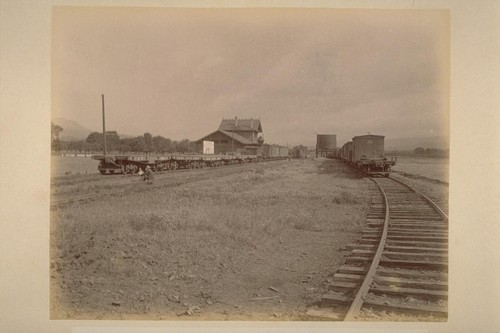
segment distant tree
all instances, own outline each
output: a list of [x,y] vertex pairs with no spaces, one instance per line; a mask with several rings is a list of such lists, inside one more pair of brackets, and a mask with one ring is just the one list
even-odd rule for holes
[[147,132],[145,133],[144,134],[144,151],[148,153],[153,151],[153,138],[151,134]]
[[195,143],[190,142],[188,139],[183,139],[183,140],[176,142],[178,141],[174,141],[174,145],[176,146],[176,151],[180,153],[192,152],[196,152],[196,147]]
[[[118,151],[119,149],[120,144],[120,140],[118,135],[116,131],[109,131],[111,132],[106,132],[106,142],[107,150],[110,151]],[[102,138],[102,133],[101,136]]]
[[420,156],[424,156],[425,154],[425,149],[421,147],[417,147],[416,149],[415,147],[414,153],[415,155]]
[[89,134],[85,141],[90,144],[94,143],[103,144],[102,136],[103,135],[97,132],[91,132],[93,133]]
[[60,146],[60,139],[59,137],[61,132],[63,132],[63,128],[62,127],[51,122],[51,146],[52,150],[55,150],[60,151],[61,147]]
[[414,155],[418,156],[433,157],[449,157],[449,149],[429,148],[418,147],[413,151]]
[[297,145],[299,146],[294,146],[291,150],[291,156],[295,158],[305,157],[306,156],[308,151],[307,147],[302,145]]
[[[98,132],[92,132],[86,139],[85,141],[88,145],[89,149],[93,151],[102,151],[104,146],[103,134]],[[121,144],[119,137],[115,131],[106,132],[106,141],[107,151],[118,151]]]
[[119,147],[118,146],[118,151],[122,153],[130,152],[132,150],[129,144],[125,141],[121,141]]
[[153,138],[153,151],[160,153],[163,153],[168,152],[171,144],[171,140],[169,139],[167,139],[161,136],[156,136],[154,137]]
[[86,142],[83,140],[80,140],[76,141],[69,141],[67,144],[67,148],[68,150],[81,152],[85,150],[84,143]]

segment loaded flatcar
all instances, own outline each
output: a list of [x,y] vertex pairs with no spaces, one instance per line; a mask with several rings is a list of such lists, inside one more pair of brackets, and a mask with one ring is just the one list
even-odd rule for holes
[[186,154],[182,155],[150,156],[137,156],[115,155],[116,156],[93,155],[91,159],[99,160],[98,170],[102,174],[112,174],[116,173],[131,174],[135,174],[149,166],[155,172],[160,172],[179,169],[194,169],[208,167],[217,167],[248,162],[257,159],[257,156],[245,155],[217,155]]

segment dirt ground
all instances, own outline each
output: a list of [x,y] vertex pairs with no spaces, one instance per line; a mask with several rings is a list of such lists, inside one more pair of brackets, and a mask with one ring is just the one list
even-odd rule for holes
[[[163,188],[161,175],[149,186],[133,177],[103,177],[103,184],[112,191],[114,183],[123,187],[124,182],[136,182],[137,193],[128,187],[126,193],[54,208],[51,213],[51,319],[234,320],[321,320],[306,314],[307,308],[316,304],[328,288],[329,280],[348,254],[344,247],[359,238],[369,204],[367,191],[371,183],[355,174],[340,162],[333,160],[302,160],[276,165],[271,163],[242,168],[240,172],[225,176],[221,168],[203,179],[182,183],[182,173],[163,176],[179,180],[176,187]],[[52,188],[53,193],[76,192],[86,184],[81,175],[72,182],[71,174],[64,182],[60,177]],[[95,188],[100,183],[90,176]]]
[[[97,198],[58,205],[51,208],[51,238],[50,287],[52,319],[136,319],[159,320],[260,320],[271,321],[336,320],[320,315],[314,315],[318,302],[327,291],[331,278],[349,254],[345,246],[360,239],[370,201],[371,180],[360,176],[337,160],[316,159],[274,163],[267,163],[157,175],[154,184],[148,184],[132,176],[69,175],[52,179],[51,192],[54,199],[97,193]],[[447,185],[422,179],[407,178],[399,174],[398,178],[418,186],[419,191],[447,204]]]

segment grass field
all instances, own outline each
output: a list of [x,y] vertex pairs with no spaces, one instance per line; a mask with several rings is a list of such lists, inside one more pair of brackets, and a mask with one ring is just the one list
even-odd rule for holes
[[397,162],[393,169],[395,171],[407,173],[412,175],[424,177],[431,180],[438,180],[442,182],[449,183],[449,159],[445,158],[434,158],[418,157],[398,156]]
[[[51,212],[51,317],[56,318],[132,318],[169,319],[187,316],[202,319],[245,319],[304,320],[306,303],[319,299],[326,290],[328,278],[343,261],[345,245],[356,239],[364,223],[370,199],[370,181],[356,176],[338,161],[320,160],[292,161],[279,167],[258,168],[217,179],[207,179],[167,189],[162,188],[65,207]],[[277,297],[265,302],[250,302],[254,297]],[[138,186],[149,186],[142,182]]]
[[63,176],[70,174],[94,174],[98,173],[97,167],[100,161],[93,160],[89,157],[57,156],[51,156],[51,177]]

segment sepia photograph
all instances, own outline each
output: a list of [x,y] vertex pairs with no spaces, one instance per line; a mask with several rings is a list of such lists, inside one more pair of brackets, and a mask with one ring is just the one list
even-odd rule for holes
[[50,218],[50,314],[52,319],[238,320],[295,321],[447,321],[448,311],[448,245],[450,18],[447,10],[247,9],[77,7],[55,6],[52,11],[52,68]]
[[497,172],[500,159],[498,71],[500,67],[499,4],[492,0],[265,0],[0,0],[0,303],[0,332],[102,333],[271,332],[411,333],[496,332],[500,325],[499,246],[500,180]]

